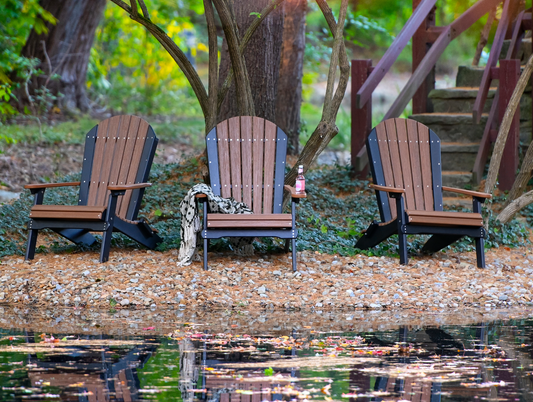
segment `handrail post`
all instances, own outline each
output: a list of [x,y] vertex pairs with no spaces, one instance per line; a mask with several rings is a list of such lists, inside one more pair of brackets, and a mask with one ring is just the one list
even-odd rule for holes
[[[436,7],[434,7],[414,35],[412,41],[412,72],[414,73],[426,55],[432,44],[427,33],[428,29],[435,26],[435,13]],[[433,105],[430,99],[428,98],[429,92],[435,88],[435,67],[433,67],[431,71],[427,76],[425,80],[420,86],[413,97],[412,108],[412,113],[414,114],[429,113],[433,111]],[[413,12],[414,12],[422,0],[413,0]]]
[[[500,165],[498,183],[499,189],[503,191],[511,189],[515,179],[518,166],[518,153],[519,139],[520,117],[520,107],[518,107],[515,114],[511,125],[502,157],[502,161]],[[511,97],[520,77],[520,60],[516,59],[510,59],[508,60],[500,60],[500,66],[499,79],[500,85],[499,110],[499,121],[502,122]]]
[[372,128],[372,100],[370,98],[363,108],[357,108],[357,93],[366,81],[372,70],[372,60],[352,60],[351,71],[351,163],[353,176],[364,179],[368,174],[368,160],[365,146],[366,140]]

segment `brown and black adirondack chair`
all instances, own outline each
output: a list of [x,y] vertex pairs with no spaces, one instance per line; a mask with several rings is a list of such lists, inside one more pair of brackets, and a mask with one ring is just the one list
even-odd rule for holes
[[[292,243],[292,267],[296,271],[296,240],[298,233],[296,226],[296,205],[306,194],[297,194],[293,187],[284,185],[287,145],[287,135],[273,123],[262,118],[248,116],[232,117],[220,123],[206,136],[206,144],[210,183],[214,193],[225,198],[231,197],[244,203],[253,210],[253,214],[219,214],[209,213],[207,199],[200,194],[199,200],[204,202],[203,215],[203,228],[200,235],[204,240],[204,269],[207,269],[207,253],[209,240],[224,237],[275,237],[286,239],[287,252],[290,239]],[[290,192],[292,196],[291,213],[282,213],[283,195],[284,189]]]
[[[432,234],[421,251],[431,253],[436,252],[465,236],[475,238],[477,261],[478,267],[485,267],[484,248],[484,240],[486,233],[483,227],[481,212],[481,205],[487,198],[491,198],[490,194],[442,186],[441,149],[440,138],[427,127],[413,120],[399,119],[389,119],[376,126],[367,139],[367,147],[373,180],[371,187],[375,189],[381,218],[381,222],[373,222],[358,241],[356,247],[360,249],[369,249],[394,234],[399,234],[399,251],[401,264],[406,264],[408,260],[406,238],[407,234]],[[474,209],[472,213],[443,211],[443,191],[453,192],[472,196]]]
[[[25,186],[35,197],[28,224],[29,234],[25,259],[34,259],[37,236],[40,229],[49,228],[75,243],[89,245],[96,241],[91,232],[103,232],[100,258],[100,262],[108,261],[111,239],[113,231],[121,232],[152,250],[162,239],[142,220],[136,220],[145,188],[151,186],[147,181],[158,141],[152,127],[144,120],[135,116],[116,116],[103,121],[92,129],[86,136],[81,178],[80,182],[33,184]],[[74,206],[60,205],[42,205],[46,188],[80,185],[78,204]]]

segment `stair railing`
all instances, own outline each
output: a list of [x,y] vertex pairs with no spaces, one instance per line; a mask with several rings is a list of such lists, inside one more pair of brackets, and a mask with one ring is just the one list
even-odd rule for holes
[[[474,121],[480,122],[490,86],[492,80],[500,80],[488,117],[473,168],[473,182],[479,184],[483,176],[492,144],[496,141],[498,127],[502,120],[510,98],[518,82],[519,75],[512,73],[520,69],[519,63],[516,59],[518,52],[526,31],[532,29],[532,12],[521,11],[513,22],[514,26],[512,30],[511,42],[505,58],[501,59],[499,68],[495,66],[501,53],[502,45],[512,21],[513,14],[519,10],[512,10],[510,6],[512,1],[508,0],[503,10],[491,51],[484,73],[474,107],[473,112]],[[520,109],[518,109],[509,133],[504,153],[505,163],[501,164],[499,175],[499,187],[503,190],[509,190],[513,183],[518,165],[518,154]],[[504,95],[502,100],[502,91]]]
[[[450,42],[471,26],[491,9],[499,4],[503,0],[479,0],[448,26],[442,27],[421,27],[433,10],[437,1],[431,0],[413,0],[414,5],[418,4],[411,17],[393,43],[375,68],[367,65],[365,78],[361,79],[361,74],[365,75],[365,69],[358,68],[359,77],[352,79],[352,169],[356,175],[365,176],[368,169],[366,155],[365,143],[370,131],[371,121],[371,96],[400,53],[418,29],[424,29],[425,43],[432,44],[418,66],[413,65],[414,71],[411,77],[385,116],[383,120],[400,115],[434,68],[437,61]],[[352,60],[352,72],[354,72],[354,64],[367,64],[369,60]],[[413,45],[413,53],[417,50]]]

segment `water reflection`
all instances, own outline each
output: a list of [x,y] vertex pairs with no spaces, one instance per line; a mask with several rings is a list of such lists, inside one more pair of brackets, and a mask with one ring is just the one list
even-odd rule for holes
[[[517,320],[464,326],[434,326],[411,328],[404,326],[394,330],[369,332],[361,331],[325,332],[303,327],[297,330],[247,334],[230,331],[215,333],[189,323],[165,335],[124,336],[112,335],[45,334],[12,329],[0,331],[0,401],[64,400],[69,401],[136,401],[145,400],[203,402],[326,401],[418,401],[423,402],[446,401],[532,401],[533,350],[531,346],[533,334],[532,320]],[[152,327],[144,329],[150,334]]]

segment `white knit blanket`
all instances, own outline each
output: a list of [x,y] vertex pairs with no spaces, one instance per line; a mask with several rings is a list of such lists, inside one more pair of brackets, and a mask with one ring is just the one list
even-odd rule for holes
[[[190,264],[195,258],[197,243],[197,235],[202,229],[201,222],[199,217],[196,199],[196,194],[204,194],[208,197],[209,212],[214,213],[237,214],[251,214],[253,213],[245,203],[236,201],[232,198],[226,199],[214,194],[210,186],[203,184],[197,184],[190,189],[185,197],[180,204],[180,212],[182,217],[181,224],[181,241],[178,258],[177,266],[185,266]],[[232,238],[230,241],[234,249],[238,254],[245,255],[249,255],[253,254],[253,238]]]

